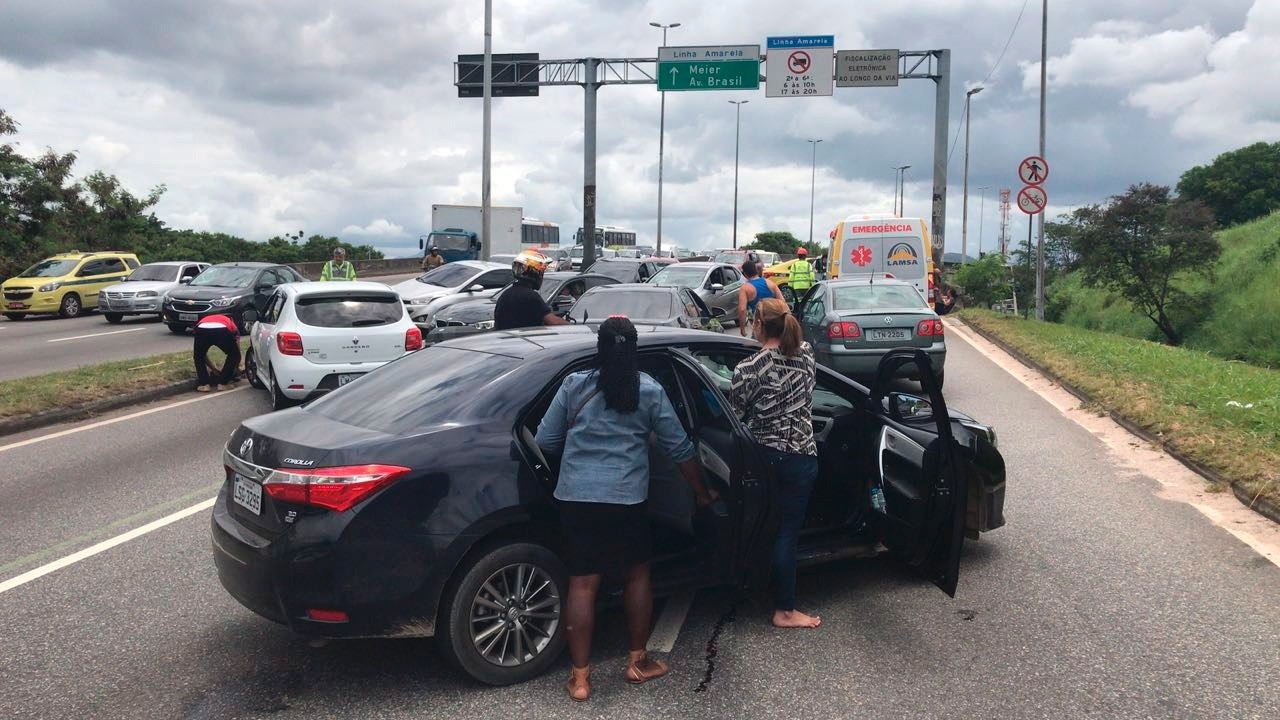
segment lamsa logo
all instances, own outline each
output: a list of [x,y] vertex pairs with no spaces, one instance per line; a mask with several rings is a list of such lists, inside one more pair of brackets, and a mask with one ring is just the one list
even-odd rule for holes
[[898,243],[891,247],[887,257],[887,266],[900,266],[919,265],[919,260],[918,255],[913,247],[907,243]]
[[872,251],[864,245],[860,245],[851,252],[851,259],[853,263],[860,267],[864,267],[872,262]]

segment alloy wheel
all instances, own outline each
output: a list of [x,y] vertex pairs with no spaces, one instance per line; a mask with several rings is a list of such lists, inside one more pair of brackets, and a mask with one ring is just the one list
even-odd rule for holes
[[491,664],[507,667],[523,665],[539,656],[552,640],[561,621],[560,609],[561,603],[560,591],[553,578],[544,569],[529,563],[507,565],[493,573],[481,586],[472,600],[470,614],[470,636],[478,654]]

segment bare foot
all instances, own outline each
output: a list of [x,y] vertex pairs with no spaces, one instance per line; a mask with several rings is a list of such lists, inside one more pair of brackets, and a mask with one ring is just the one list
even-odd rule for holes
[[776,610],[772,618],[772,622],[775,627],[782,628],[817,628],[821,623],[820,617],[808,615],[796,610],[785,611]]

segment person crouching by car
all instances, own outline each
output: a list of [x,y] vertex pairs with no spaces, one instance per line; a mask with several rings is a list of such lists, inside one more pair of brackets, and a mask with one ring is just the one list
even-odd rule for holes
[[562,453],[561,467],[554,495],[559,505],[564,557],[570,577],[564,617],[573,670],[565,688],[573,701],[586,701],[591,695],[589,659],[595,620],[595,600],[604,574],[625,576],[623,603],[627,621],[630,653],[624,673],[627,683],[641,684],[667,674],[669,666],[646,655],[653,601],[650,580],[652,545],[647,509],[649,478],[648,438],[654,434],[661,449],[673,460],[692,489],[698,508],[709,507],[717,497],[706,489],[695,446],[685,432],[662,385],[637,368],[637,330],[628,318],[613,315],[599,326],[595,369],[570,374],[563,380],[537,430],[536,442],[547,453]]
[[[202,317],[194,329],[194,344],[193,357],[199,381],[196,391],[201,392],[217,391],[220,386],[228,386],[235,383],[235,377],[240,361],[239,332],[235,322],[226,315],[217,314]],[[217,347],[227,356],[220,372],[211,372],[212,366],[208,359],[208,353],[211,347]]]

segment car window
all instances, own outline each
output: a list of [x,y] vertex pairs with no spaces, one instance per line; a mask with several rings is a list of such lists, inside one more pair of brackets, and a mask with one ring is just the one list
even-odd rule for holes
[[109,258],[101,261],[101,265],[98,274],[113,274],[126,272],[126,266],[122,259],[118,258]]
[[251,267],[213,266],[203,272],[190,283],[191,286],[201,286],[234,287],[238,288],[247,287],[252,283],[257,274],[257,270]]
[[595,287],[607,285],[617,284],[617,281],[612,278],[604,277],[592,277],[588,278],[585,278],[586,288],[588,290]]
[[822,321],[826,314],[825,304],[823,298],[814,298],[806,303],[803,316],[803,322],[813,325],[819,325]]
[[730,389],[734,369],[738,362],[750,356],[754,351],[749,348],[734,348],[732,349],[702,350],[694,350],[690,352],[715,378],[722,391],[727,393]]
[[833,287],[833,308],[839,310],[872,310],[882,308],[916,308],[925,306],[920,294],[913,288],[900,285],[845,285]]
[[486,272],[475,281],[486,289],[499,289],[504,287],[511,283],[513,276],[510,270],[505,269]]
[[726,281],[726,285],[733,283],[740,279],[740,276],[737,270],[732,268],[723,268],[724,277]]
[[77,260],[64,260],[45,260],[32,266],[21,273],[17,277],[27,278],[44,277],[59,277],[71,273],[75,268],[78,262]]
[[476,274],[476,269],[465,265],[447,263],[416,278],[419,282],[440,287],[458,287]]
[[697,318],[702,318],[708,314],[704,311],[705,307],[697,296],[692,290],[682,287],[679,291],[682,304],[684,305],[686,315]]
[[82,277],[102,274],[103,261],[99,260],[93,260],[87,262],[77,271],[77,275]]
[[670,265],[661,270],[650,280],[651,284],[695,288],[701,288],[707,271],[703,268],[674,265]]
[[673,295],[667,292],[612,290],[591,292],[585,295],[575,304],[571,314],[574,319],[580,322],[592,319],[602,320],[611,315],[624,315],[633,319],[666,320],[676,314],[673,304]]
[[268,308],[265,312],[263,318],[265,323],[272,325],[276,324],[278,321],[285,302],[285,298],[282,292],[277,291],[272,297],[268,304]]
[[814,414],[828,416],[854,410],[858,399],[844,386],[832,376],[825,373],[820,370],[817,375],[812,404]]
[[194,278],[202,271],[198,265],[188,265],[183,267],[180,277]]
[[404,306],[397,295],[376,293],[365,296],[342,295],[338,296],[304,296],[295,302],[295,312],[299,321],[309,326],[335,328],[358,328],[394,324],[403,318],[405,313]]
[[716,267],[710,272],[709,284],[712,285],[719,284],[723,286],[725,284],[723,268]]
[[322,397],[308,405],[306,411],[349,425],[392,434],[408,434],[425,427],[447,422],[455,422],[471,408],[489,412],[493,403],[492,395],[478,391],[519,365],[520,359],[439,345],[435,345],[407,356],[385,366],[361,379],[358,392],[340,390]]
[[131,273],[126,279],[131,282],[138,281],[152,281],[171,282],[175,281],[175,275],[177,268],[171,265],[149,264],[139,268]]
[[605,275],[620,282],[632,282],[635,278],[637,273],[637,269],[640,263],[623,261],[604,261],[595,263],[589,268],[589,272]]

